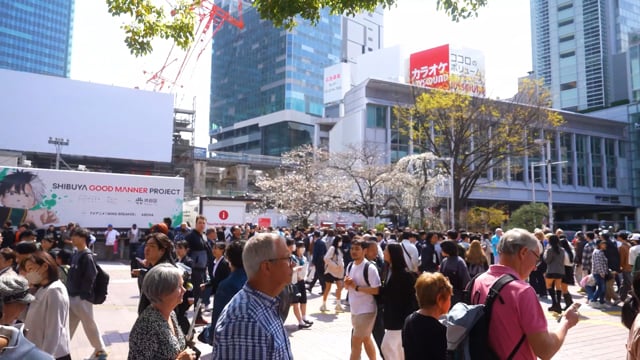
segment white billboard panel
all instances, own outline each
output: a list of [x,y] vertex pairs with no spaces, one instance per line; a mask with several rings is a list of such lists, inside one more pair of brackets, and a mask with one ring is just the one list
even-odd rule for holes
[[240,225],[245,223],[246,203],[245,201],[231,200],[222,200],[201,198],[200,213],[206,217],[207,221],[207,226],[227,226]]
[[26,222],[41,228],[50,224],[59,225],[77,222],[83,227],[104,228],[109,224],[119,228],[128,228],[134,223],[143,229],[161,221],[165,217],[171,217],[174,223],[181,224],[184,183],[184,178],[68,171],[56,170],[7,167],[0,167],[0,221],[11,220],[14,225]]
[[350,64],[344,63],[339,63],[324,69],[324,103],[327,104],[339,101],[343,99],[346,92],[350,90],[351,80],[351,69]]
[[484,97],[486,93],[486,76],[484,56],[482,51],[474,49],[458,47],[452,47],[450,50],[450,90],[456,92],[474,96]]
[[167,162],[171,161],[173,122],[173,95],[83,82],[68,79],[0,69],[0,121],[5,135],[0,143],[0,149],[20,151],[55,153],[54,145],[47,143],[50,137],[68,139],[70,144],[62,148],[62,154]]

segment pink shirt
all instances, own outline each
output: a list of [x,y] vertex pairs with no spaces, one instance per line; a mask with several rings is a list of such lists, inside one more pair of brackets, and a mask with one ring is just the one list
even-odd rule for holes
[[[523,334],[530,334],[547,331],[547,321],[534,290],[526,281],[516,280],[506,285],[500,293],[500,298],[504,299],[504,303],[498,299],[494,302],[491,316],[489,332],[489,342],[491,347],[500,358],[507,358],[519,341]],[[504,265],[491,265],[489,271],[476,279],[473,290],[474,298],[477,291],[480,295],[478,303],[484,303],[491,285],[501,276],[505,274],[511,274],[518,278],[520,278],[514,270]],[[538,359],[526,339],[514,357],[514,360],[533,360]]]

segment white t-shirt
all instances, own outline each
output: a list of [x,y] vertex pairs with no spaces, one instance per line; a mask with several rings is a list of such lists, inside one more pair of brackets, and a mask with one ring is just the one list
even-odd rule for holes
[[[375,288],[381,286],[380,278],[376,266],[370,262],[368,269],[368,275],[369,285],[367,285],[364,276],[365,261],[364,260],[358,265],[352,264],[347,275],[353,279],[355,284],[360,287],[371,287]],[[351,313],[356,315],[359,314],[373,313],[378,309],[373,295],[368,294],[360,291],[356,292],[354,288],[349,288],[349,301]]]
[[120,234],[117,230],[113,229],[112,230],[108,231],[110,230],[105,231],[105,245],[109,246],[114,245],[115,242],[118,236],[120,236]]
[[405,261],[407,265],[407,269],[411,272],[418,272],[419,262],[419,256],[418,251],[415,245],[410,242],[410,241],[405,239],[400,243],[403,248],[403,253]]

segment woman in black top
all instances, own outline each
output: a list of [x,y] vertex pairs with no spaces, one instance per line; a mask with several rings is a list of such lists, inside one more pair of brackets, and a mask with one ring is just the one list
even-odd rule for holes
[[451,303],[451,297],[453,293],[453,289],[447,278],[442,273],[423,273],[417,280],[415,286],[416,296],[420,309],[407,317],[402,330],[402,340],[405,360],[445,360],[447,356],[447,348],[446,327],[439,322],[438,318],[449,311]]
[[389,264],[388,276],[381,290],[381,295],[384,306],[384,322],[385,334],[381,346],[381,351],[384,358],[389,359],[402,359],[403,354],[401,332],[406,317],[417,309],[414,286],[415,282],[415,278],[413,274],[407,271],[402,246],[397,243],[389,243],[384,251],[384,261]]

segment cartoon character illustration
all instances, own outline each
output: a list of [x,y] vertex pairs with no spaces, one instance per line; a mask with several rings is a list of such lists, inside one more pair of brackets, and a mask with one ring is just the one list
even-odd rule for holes
[[45,186],[36,174],[27,171],[17,170],[13,173],[5,176],[0,182],[0,217],[2,221],[10,220],[14,223],[19,224],[25,222],[30,223],[38,227],[42,227],[46,224],[55,223],[58,219],[55,213],[47,209],[31,209],[43,200],[45,193]]

